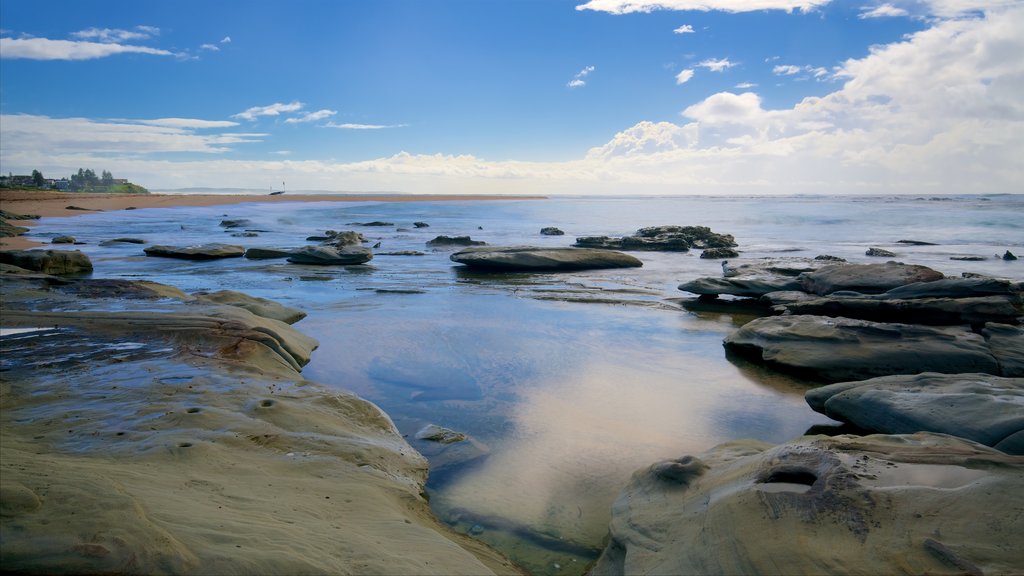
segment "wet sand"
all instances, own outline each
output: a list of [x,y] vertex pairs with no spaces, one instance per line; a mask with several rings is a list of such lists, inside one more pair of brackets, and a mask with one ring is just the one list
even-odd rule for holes
[[[43,217],[63,217],[87,214],[93,211],[110,211],[147,208],[178,207],[199,207],[236,204],[251,202],[267,203],[288,202],[394,202],[459,201],[486,201],[540,199],[545,197],[537,196],[456,195],[352,194],[296,194],[271,196],[266,195],[222,194],[128,194],[76,193],[0,190],[0,209],[20,215],[35,215]],[[22,237],[8,237],[0,239],[0,250],[19,250],[45,245]],[[10,223],[29,228],[36,220],[17,220]],[[69,205],[86,210],[68,209]]]

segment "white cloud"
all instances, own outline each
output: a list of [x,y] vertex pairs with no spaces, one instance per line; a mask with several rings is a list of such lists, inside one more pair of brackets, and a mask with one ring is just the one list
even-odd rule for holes
[[352,130],[376,130],[383,129],[407,127],[407,124],[397,124],[387,125],[371,124],[349,123],[344,123],[340,124],[332,122],[328,122],[324,127]]
[[722,11],[734,13],[767,10],[783,10],[789,12],[796,10],[807,12],[824,5],[828,4],[831,0],[590,0],[583,4],[576,6],[576,10],[592,10],[619,15],[633,13],[647,13],[658,10],[693,11]]
[[683,149],[690,149],[697,144],[697,133],[695,124],[679,126],[669,122],[660,122],[656,123],[645,121],[615,135],[612,140],[604,145],[590,149],[587,154],[587,159],[591,160],[604,159],[627,156],[648,155]]
[[223,44],[231,43],[232,41],[231,37],[229,36],[225,36],[221,41],[220,39],[220,43]]
[[141,46],[84,41],[54,40],[43,38],[0,38],[0,58],[8,59],[55,60],[85,60],[102,58],[118,54],[136,53],[167,56],[175,54],[165,50]]
[[200,49],[204,50],[215,51],[219,51],[220,49],[217,45],[213,44],[205,43],[200,46]]
[[304,107],[303,103],[296,101],[287,104],[281,103],[276,103],[269,105],[252,107],[242,112],[232,115],[233,118],[238,118],[252,121],[259,117],[272,116],[278,116],[283,113],[296,112]]
[[695,33],[695,31],[691,25],[687,24],[686,25],[682,25],[672,31],[674,32],[672,33],[679,34]]
[[773,74],[780,75],[794,75],[799,73],[803,70],[800,66],[790,65],[775,65],[772,70]]
[[308,112],[300,116],[286,119],[284,123],[302,123],[313,122],[321,120],[337,114],[337,111],[326,109],[322,109],[314,112]]
[[757,87],[757,83],[744,82],[738,84],[734,86],[736,89],[745,90],[752,88]]
[[595,70],[595,66],[591,65],[585,67],[576,74],[566,85],[570,88],[578,88],[586,85],[585,77]]
[[888,17],[901,17],[908,16],[909,12],[903,8],[899,8],[891,4],[885,3],[873,8],[866,7],[862,7],[862,12],[857,17],[861,19],[866,19]]
[[723,58],[721,59],[707,59],[697,64],[699,66],[715,72],[722,72],[727,69],[736,66],[736,64],[728,60],[728,58]]
[[91,39],[106,43],[116,43],[134,40],[140,40],[147,39],[160,34],[160,28],[149,26],[138,26],[133,30],[113,29],[105,28],[101,29],[93,27],[81,31],[73,32],[70,36],[81,39]]
[[694,75],[694,70],[690,69],[684,69],[677,74],[675,78],[676,80],[676,84],[679,85],[683,84],[689,81]]

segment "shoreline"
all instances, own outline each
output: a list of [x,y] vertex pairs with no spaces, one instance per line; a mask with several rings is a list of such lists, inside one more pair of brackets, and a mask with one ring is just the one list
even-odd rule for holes
[[[241,194],[131,194],[77,193],[4,190],[0,192],[0,209],[20,215],[35,215],[45,218],[77,216],[97,211],[110,211],[149,208],[198,207],[239,204],[252,202],[267,203],[296,202],[414,202],[469,201],[542,200],[547,196],[453,195],[436,194],[422,195],[382,194],[325,194],[261,196]],[[49,245],[19,236],[0,238],[0,251],[29,249]],[[9,220],[15,225],[31,228],[39,220]],[[68,206],[76,206],[85,210],[68,209]]]

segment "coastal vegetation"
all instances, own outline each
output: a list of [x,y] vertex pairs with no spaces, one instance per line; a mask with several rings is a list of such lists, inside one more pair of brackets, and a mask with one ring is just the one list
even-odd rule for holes
[[54,190],[68,192],[108,193],[133,194],[149,194],[148,190],[142,186],[130,182],[126,179],[115,178],[111,172],[103,169],[98,177],[94,170],[79,168],[77,173],[73,173],[68,177],[64,177],[57,179],[44,177],[41,171],[34,169],[30,175],[15,175],[11,173],[5,176],[0,176],[0,189],[37,190]]

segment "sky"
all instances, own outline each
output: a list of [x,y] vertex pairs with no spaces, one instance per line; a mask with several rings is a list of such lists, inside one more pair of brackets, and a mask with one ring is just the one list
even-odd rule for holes
[[913,194],[1024,193],[1024,0],[343,0],[236,1],[3,0],[0,4],[0,173],[66,176],[80,168],[108,171],[154,190],[197,187],[365,192],[535,194]]

